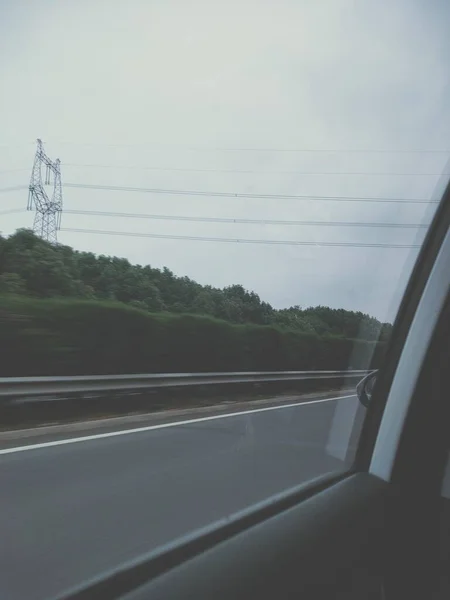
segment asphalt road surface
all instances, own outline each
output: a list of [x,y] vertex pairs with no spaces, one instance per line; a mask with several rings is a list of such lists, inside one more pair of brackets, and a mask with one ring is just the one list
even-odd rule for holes
[[155,425],[135,432],[98,434],[68,443],[48,442],[0,450],[1,499],[0,504],[0,598],[7,600],[42,600],[61,594],[70,588],[170,541],[316,476],[345,467],[343,460],[331,455],[338,439],[348,437],[350,430],[346,424],[359,410],[355,396],[288,405],[185,421],[167,426]]

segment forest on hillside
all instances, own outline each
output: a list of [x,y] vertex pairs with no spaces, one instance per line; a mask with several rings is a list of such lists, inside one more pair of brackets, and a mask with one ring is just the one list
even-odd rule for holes
[[390,336],[391,326],[363,313],[320,306],[303,308],[299,305],[277,310],[261,299],[255,292],[246,290],[241,284],[230,285],[222,289],[202,285],[185,276],[177,276],[169,268],[157,269],[150,266],[133,265],[126,259],[78,251],[68,246],[51,244],[37,237],[29,230],[22,229],[7,238],[0,236],[0,294],[15,294],[38,298],[71,298],[90,300],[117,301],[154,314],[162,312],[208,316],[235,324],[270,325],[308,334],[339,336],[346,338],[384,341]]
[[241,371],[365,369],[378,366],[383,355],[391,326],[362,313],[320,306],[302,309],[298,306],[278,310],[238,283],[221,289],[201,285],[187,277],[177,276],[167,268],[160,269],[132,264],[124,258],[98,256],[62,245],[51,245],[27,230],[19,230],[14,235],[0,240],[0,376],[109,374],[126,373]]

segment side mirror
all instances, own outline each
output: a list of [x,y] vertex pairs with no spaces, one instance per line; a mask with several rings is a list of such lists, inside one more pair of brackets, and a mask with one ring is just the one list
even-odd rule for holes
[[377,371],[373,371],[366,376],[357,384],[356,389],[356,393],[361,404],[366,407],[368,406],[371,400],[372,394],[376,379]]

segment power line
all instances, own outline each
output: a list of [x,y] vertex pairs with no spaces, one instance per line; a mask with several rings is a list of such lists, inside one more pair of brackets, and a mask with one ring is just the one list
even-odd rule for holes
[[[265,152],[294,153],[313,153],[336,154],[449,154],[450,150],[440,149],[413,149],[409,150],[403,149],[392,150],[388,149],[317,149],[310,148],[308,149],[272,148],[259,148],[253,147],[239,148],[225,147],[223,148],[212,148],[212,150],[221,151]],[[211,150],[211,148],[204,148],[204,150]]]
[[104,235],[138,237],[143,238],[166,239],[184,241],[197,241],[210,242],[231,243],[252,244],[275,245],[302,246],[339,247],[380,248],[390,248],[403,249],[420,248],[421,244],[398,244],[376,243],[335,242],[292,241],[284,240],[262,240],[242,238],[243,239],[193,236],[172,235],[148,233],[125,232],[117,231],[95,230],[76,228],[61,228],[61,231],[77,233],[98,234]]
[[[450,149],[398,149],[378,148],[374,149],[354,148],[336,148],[332,149],[314,148],[281,148],[241,147],[215,147],[183,145],[184,144],[154,143],[152,145],[157,148],[166,147],[208,152],[213,151],[236,152],[256,152],[301,153],[348,154],[450,154]],[[148,147],[149,143],[136,143],[132,144],[84,142],[54,141],[55,144],[78,146],[111,147]]]
[[13,148],[27,146],[32,144],[34,142],[21,142],[23,143],[13,144],[0,144],[0,148]]
[[1,170],[0,173],[1,174],[16,172],[20,172],[27,171],[29,170],[26,168],[15,168],[13,169]]
[[438,200],[416,199],[386,198],[358,196],[360,197],[344,196],[293,195],[283,194],[265,194],[243,193],[191,190],[179,190],[155,188],[149,188],[117,186],[89,184],[65,183],[64,187],[113,191],[120,191],[172,195],[199,196],[233,198],[262,199],[272,199],[283,200],[287,199],[302,200],[339,201],[360,202],[393,203],[416,204],[437,204]]
[[440,176],[444,173],[434,172],[429,173],[393,172],[346,171],[308,171],[288,170],[274,171],[266,170],[228,169],[216,169],[194,168],[147,166],[90,164],[64,163],[64,167],[89,168],[115,169],[128,170],[142,170],[172,172],[216,173],[234,174],[287,175],[307,175],[311,176],[315,175],[358,176]]
[[[242,169],[219,169],[180,167],[172,167],[150,166],[127,165],[88,164],[74,163],[64,163],[63,167],[88,168],[113,169],[128,170],[140,170],[170,172],[214,173],[229,174],[247,174],[270,175],[295,175],[318,176],[367,176],[432,177],[447,175],[449,173],[435,172],[427,172],[423,173],[411,172],[368,171],[315,171],[293,170],[264,170]],[[29,171],[29,168],[15,168],[13,169],[0,170],[0,174]]]
[[8,187],[4,188],[0,188],[0,193],[4,193],[16,191],[21,190],[28,189],[28,186],[21,185],[17,185],[17,186]]
[[239,224],[278,225],[301,226],[324,226],[347,227],[363,227],[386,228],[412,229],[427,228],[429,224],[399,223],[358,222],[326,221],[279,220],[267,219],[233,218],[211,217],[203,217],[172,215],[162,215],[135,213],[127,213],[107,211],[77,210],[69,210],[65,209],[65,214],[69,214],[112,217],[144,219],[173,221]]
[[1,215],[19,213],[26,212],[26,210],[22,208],[17,208],[19,209],[9,209],[0,211],[0,213]]

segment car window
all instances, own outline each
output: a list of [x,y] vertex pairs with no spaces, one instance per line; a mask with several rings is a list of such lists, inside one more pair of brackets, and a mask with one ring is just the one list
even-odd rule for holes
[[359,380],[382,366],[401,299],[449,175],[448,32],[449,6],[437,1],[432,11],[426,2],[348,2],[344,0],[263,2],[109,2],[6,2],[1,22],[0,171],[0,471],[2,479],[0,597],[46,599],[120,564],[323,475],[350,470],[367,410],[354,394]]

